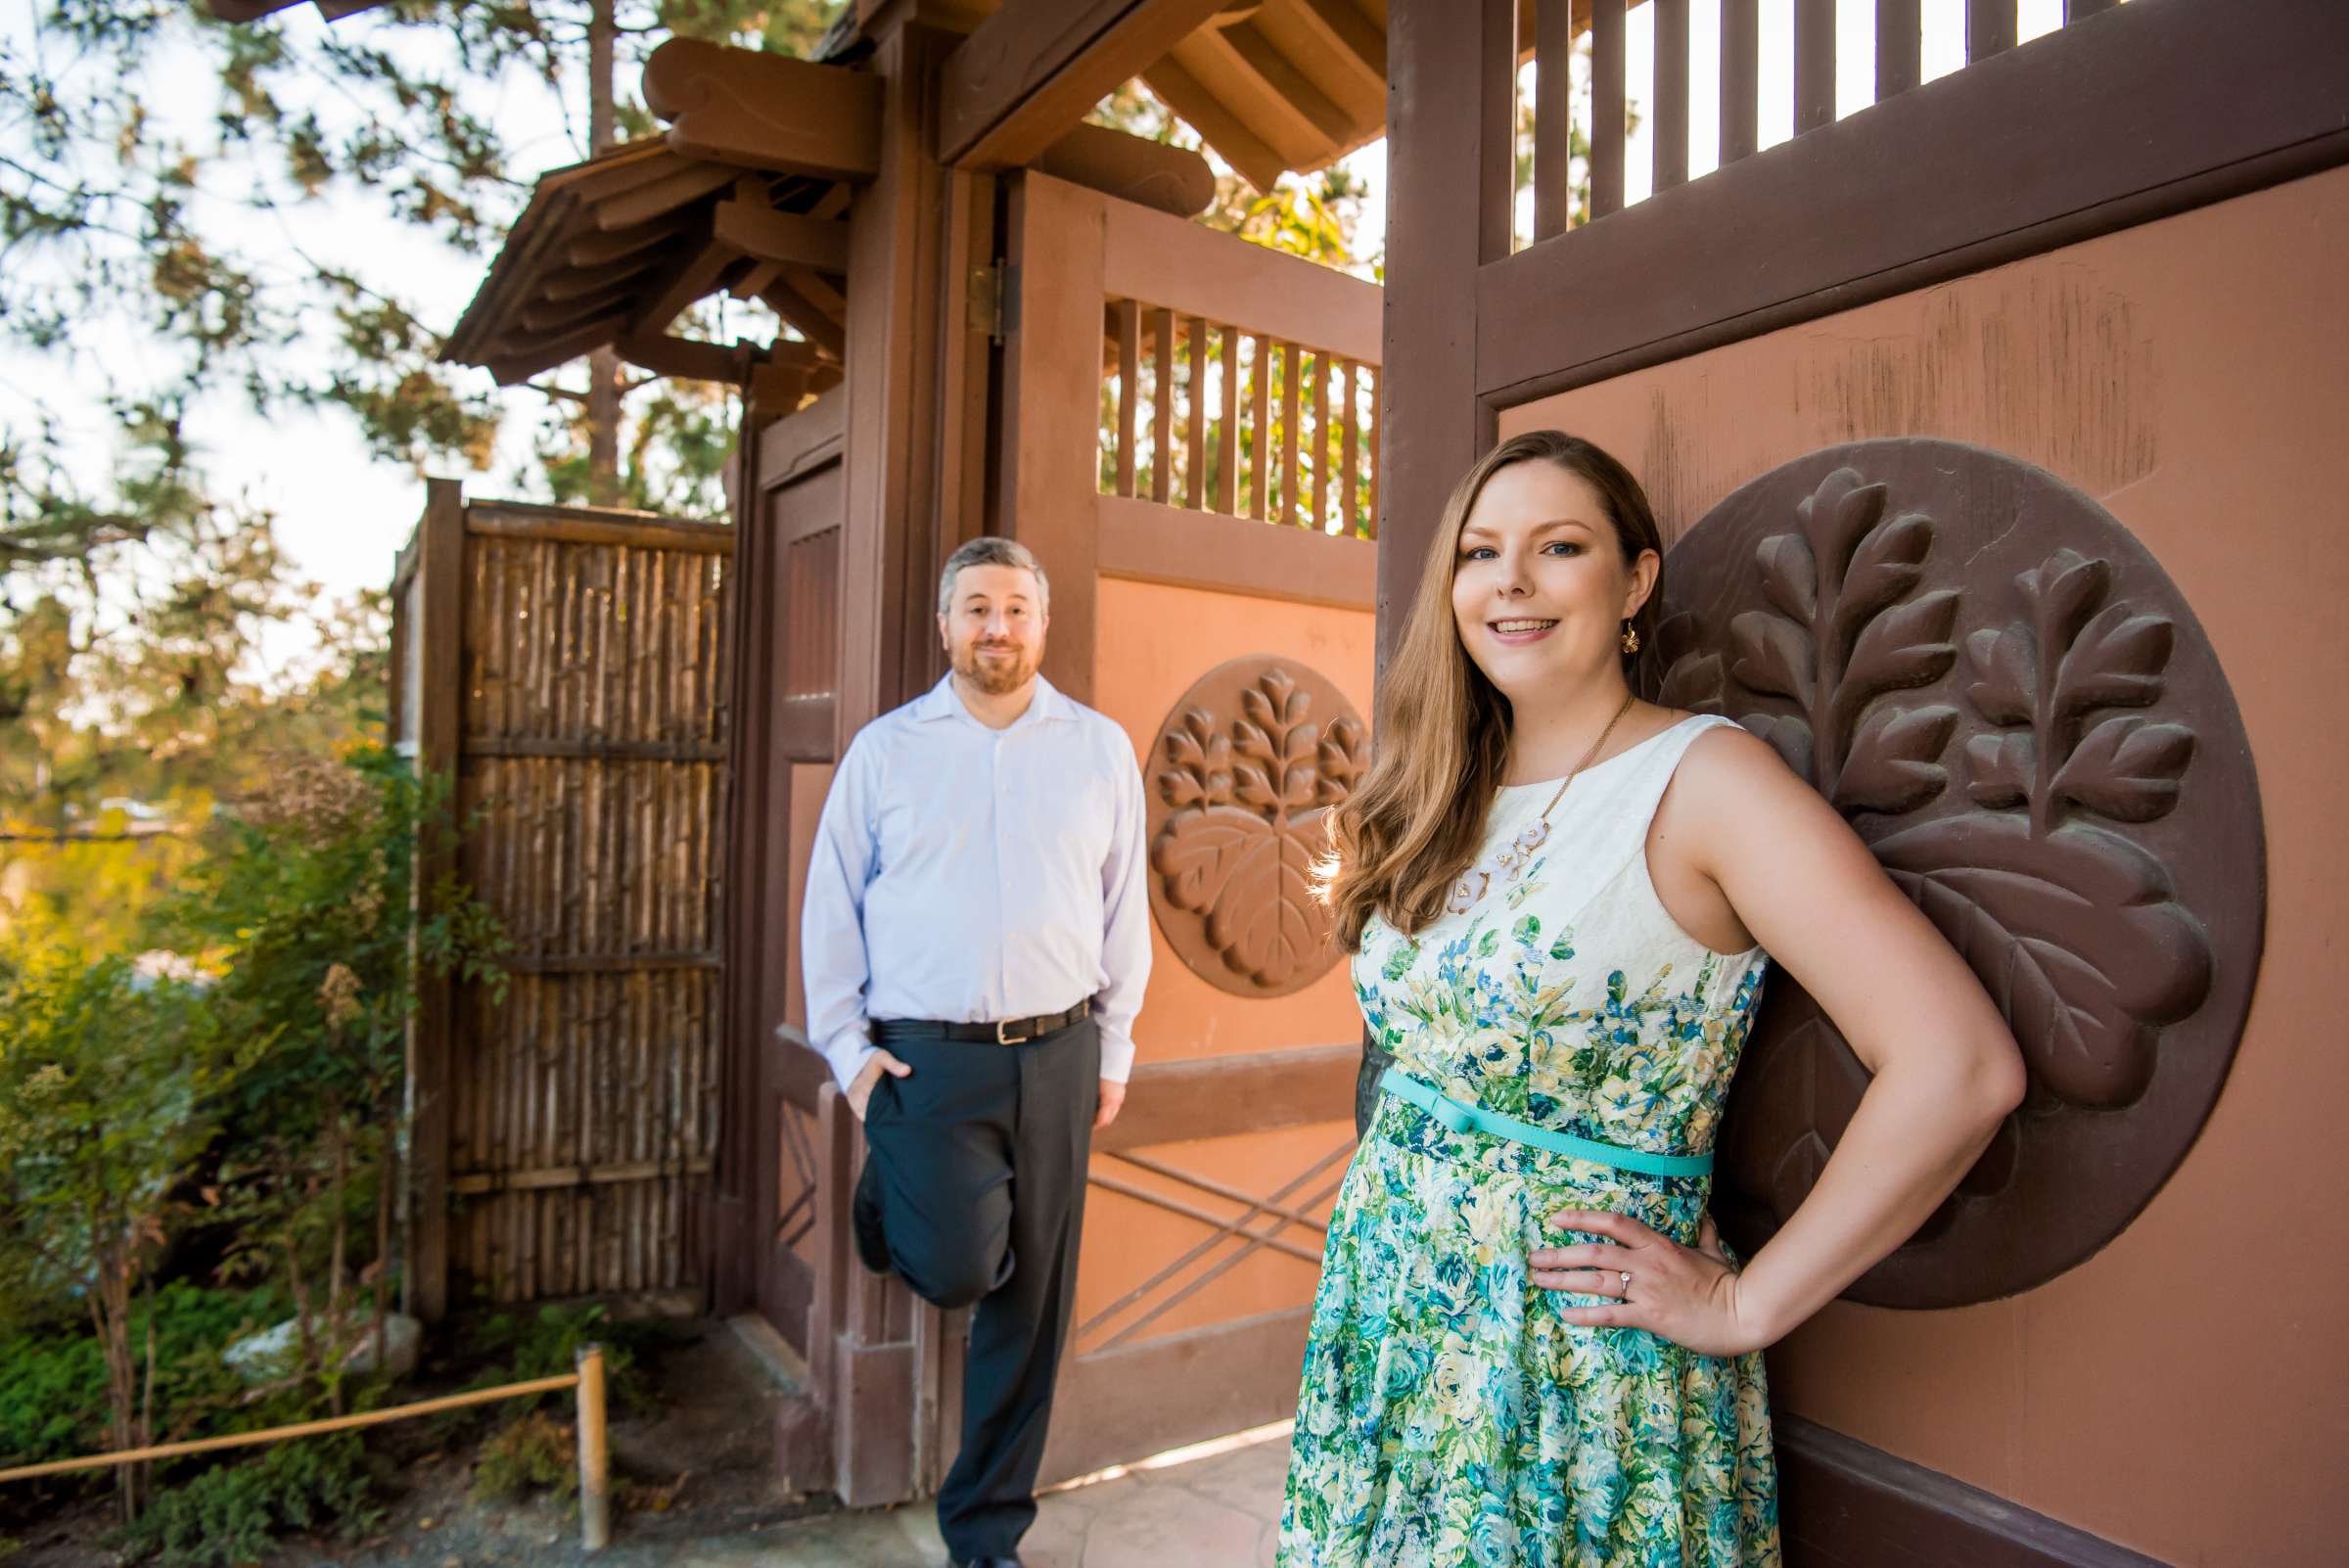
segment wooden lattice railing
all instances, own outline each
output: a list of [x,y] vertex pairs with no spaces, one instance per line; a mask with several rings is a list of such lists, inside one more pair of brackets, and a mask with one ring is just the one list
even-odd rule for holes
[[1108,301],[1102,401],[1101,492],[1338,534],[1376,536],[1379,367],[1306,344],[1127,298]]
[[[1920,0],[1873,0],[1872,57],[1861,62],[1838,61],[1839,0],[1781,0],[1781,25],[1792,26],[1791,61],[1764,56],[1762,0],[1720,0],[1718,21],[1701,14],[1693,20],[1713,39],[1692,51],[1691,0],[1539,0],[1534,8],[1536,69],[1519,72],[1519,167],[1531,171],[1534,194],[1531,234],[1519,227],[1516,244],[1550,239],[1794,136],[1804,135],[1863,108],[2014,48],[2051,26],[2072,26],[2117,7],[2122,0],[2061,0],[2060,7],[2004,0],[1953,0],[1936,9]],[[1960,56],[1925,50],[1929,10],[1962,23]],[[1648,122],[1649,170],[1633,168],[1628,115]],[[1763,104],[1785,105],[1791,92],[1790,119],[1766,125]],[[1840,87],[1846,75],[1872,81],[1872,89],[1857,101]],[[1692,115],[1693,98],[1718,90],[1718,111]],[[1717,82],[1691,68],[1693,58],[1713,53]],[[1633,81],[1629,64],[1636,57],[1652,74]],[[1698,125],[1716,138],[1699,146]],[[1634,30],[1650,35],[1631,48]],[[1530,93],[1532,126],[1522,112]]]

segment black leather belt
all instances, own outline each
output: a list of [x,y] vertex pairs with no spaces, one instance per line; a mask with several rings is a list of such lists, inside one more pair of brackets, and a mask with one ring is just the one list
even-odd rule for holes
[[873,1020],[871,1029],[875,1040],[885,1042],[891,1038],[916,1038],[1019,1044],[1064,1030],[1090,1017],[1090,998],[1062,1013],[988,1023],[906,1020]]

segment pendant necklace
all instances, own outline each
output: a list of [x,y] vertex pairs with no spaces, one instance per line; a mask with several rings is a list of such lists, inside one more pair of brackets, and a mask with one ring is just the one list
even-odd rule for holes
[[1526,862],[1531,853],[1546,842],[1548,835],[1547,819],[1575,778],[1589,764],[1635,699],[1635,694],[1627,692],[1626,698],[1580,760],[1572,767],[1536,819],[1517,833],[1509,845],[1498,852],[1489,863],[1473,867],[1456,881],[1446,905],[1449,913],[1464,913],[1486,895],[1496,874],[1514,875]]

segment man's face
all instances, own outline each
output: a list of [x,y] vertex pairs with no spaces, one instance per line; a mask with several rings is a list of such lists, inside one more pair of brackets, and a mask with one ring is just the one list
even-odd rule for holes
[[989,695],[999,696],[1018,690],[1036,675],[1043,653],[1047,623],[1036,576],[1027,568],[988,564],[965,567],[955,576],[948,613],[940,618],[942,639],[954,673]]

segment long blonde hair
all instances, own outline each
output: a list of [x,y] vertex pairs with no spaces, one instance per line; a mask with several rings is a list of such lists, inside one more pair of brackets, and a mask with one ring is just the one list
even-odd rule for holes
[[[1663,548],[1652,511],[1639,484],[1621,463],[1593,443],[1553,430],[1511,437],[1485,455],[1454,485],[1430,545],[1405,627],[1377,698],[1373,763],[1363,784],[1329,814],[1331,853],[1321,867],[1322,895],[1332,908],[1338,945],[1355,951],[1373,912],[1408,935],[1436,920],[1482,841],[1489,807],[1507,766],[1511,728],[1511,705],[1468,657],[1458,633],[1451,597],[1462,527],[1487,482],[1499,470],[1523,461],[1550,461],[1589,483],[1604,502],[1627,563]],[[1658,581],[1632,621],[1643,644],[1652,644],[1662,582]],[[1628,677],[1636,656],[1624,656]]]

